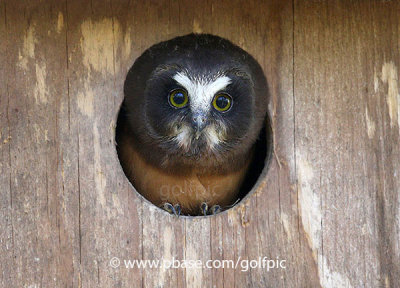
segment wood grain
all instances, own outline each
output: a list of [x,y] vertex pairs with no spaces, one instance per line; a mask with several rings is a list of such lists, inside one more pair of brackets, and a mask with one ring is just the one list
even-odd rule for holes
[[[258,1],[143,1],[104,0],[94,1],[21,1],[2,0],[0,7],[0,287],[396,287],[400,286],[400,101],[399,90],[400,4],[396,1],[280,1],[276,0]],[[251,53],[261,64],[268,79],[271,99],[269,107],[274,134],[274,155],[267,173],[263,174],[255,192],[232,209],[215,217],[200,218],[174,217],[155,207],[139,196],[123,174],[116,152],[114,138],[117,115],[123,96],[122,88],[126,73],[136,58],[152,44],[191,32],[212,33],[229,39]],[[229,260],[258,260],[259,257],[286,260],[286,269],[201,268],[193,269],[123,268],[124,260]],[[115,256],[121,260],[121,267],[111,268],[110,261]]]
[[11,189],[11,181],[10,132],[11,124],[8,112],[9,108],[9,102],[8,84],[9,78],[8,71],[4,67],[9,67],[8,61],[8,43],[6,11],[5,3],[0,2],[0,39],[2,39],[0,47],[0,63],[2,63],[3,68],[0,71],[0,96],[0,179],[0,227],[0,237],[1,241],[0,250],[1,259],[0,264],[0,270],[2,273],[0,285],[6,287],[7,283],[11,283],[12,279],[11,264],[14,260],[13,253],[14,246],[13,239],[13,207]]
[[308,234],[308,239],[318,266],[320,282],[325,286],[350,287],[397,287],[400,282],[399,217],[399,179],[397,175],[399,170],[399,123],[393,124],[395,115],[390,116],[390,108],[399,111],[398,71],[399,63],[399,22],[397,17],[400,7],[397,2],[357,1],[350,3],[342,1],[331,1],[325,4],[299,1],[295,4],[294,60],[296,162],[300,205],[310,204],[299,209],[303,225]]

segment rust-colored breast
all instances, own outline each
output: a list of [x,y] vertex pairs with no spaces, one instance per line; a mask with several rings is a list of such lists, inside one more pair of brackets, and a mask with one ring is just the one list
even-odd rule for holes
[[173,205],[180,204],[183,214],[198,214],[199,212],[201,203],[205,202],[210,206],[217,204],[223,208],[234,203],[238,196],[239,189],[244,179],[249,163],[245,164],[242,169],[228,174],[206,175],[200,175],[194,171],[186,175],[175,175],[147,163],[139,153],[134,148],[133,139],[125,137],[118,143],[121,162],[127,176],[139,193],[156,205],[161,205],[167,202]]

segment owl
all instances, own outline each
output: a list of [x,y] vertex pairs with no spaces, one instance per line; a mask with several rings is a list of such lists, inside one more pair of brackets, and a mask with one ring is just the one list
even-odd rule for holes
[[151,202],[176,215],[208,215],[215,214],[229,207],[236,201],[255,153],[255,144],[266,119],[268,96],[267,82],[261,67],[254,58],[242,49],[225,39],[210,34],[189,34],[156,44],[145,51],[134,63],[127,75],[124,85],[124,98],[118,122],[117,140],[117,149],[121,164],[126,175],[138,192]]

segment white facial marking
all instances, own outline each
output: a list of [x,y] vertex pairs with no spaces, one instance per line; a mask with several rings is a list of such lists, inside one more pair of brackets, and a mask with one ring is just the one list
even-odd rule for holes
[[186,126],[182,126],[177,132],[176,136],[176,140],[179,146],[183,149],[187,151],[191,144],[191,130],[190,128]]
[[205,135],[207,140],[208,146],[212,149],[221,142],[220,138],[217,132],[216,131],[215,127],[210,127],[206,129],[205,130]]
[[224,126],[219,126],[218,130],[217,128],[214,124],[205,128],[204,133],[209,148],[213,149],[212,150],[219,144],[225,141],[226,140],[225,135],[226,131]]
[[227,87],[231,83],[231,79],[229,77],[225,76],[218,77],[215,81],[208,82],[204,79],[194,80],[189,79],[185,74],[179,72],[173,76],[174,81],[175,80],[187,90],[190,101],[190,107],[193,112],[203,111],[204,112],[208,112],[211,106],[212,99],[217,92]]
[[[193,140],[199,138],[196,138],[196,134],[193,134],[193,131],[191,127],[183,124],[180,128],[175,130],[175,140],[180,148],[187,152],[189,151]],[[212,124],[205,128],[202,132],[207,142],[208,147],[212,150],[221,143],[225,141],[224,127],[220,127],[218,130],[214,124]]]

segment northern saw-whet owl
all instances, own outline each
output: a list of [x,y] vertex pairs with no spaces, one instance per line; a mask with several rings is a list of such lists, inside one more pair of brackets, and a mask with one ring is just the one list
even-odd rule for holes
[[228,207],[236,201],[250,164],[254,157],[255,143],[266,120],[268,96],[267,82],[261,67],[252,56],[226,39],[207,34],[191,34],[156,44],[145,51],[134,63],[127,75],[124,86],[125,99],[122,105],[117,136],[117,147],[122,166],[127,176],[135,188],[148,200],[174,214],[201,215],[215,214]]

